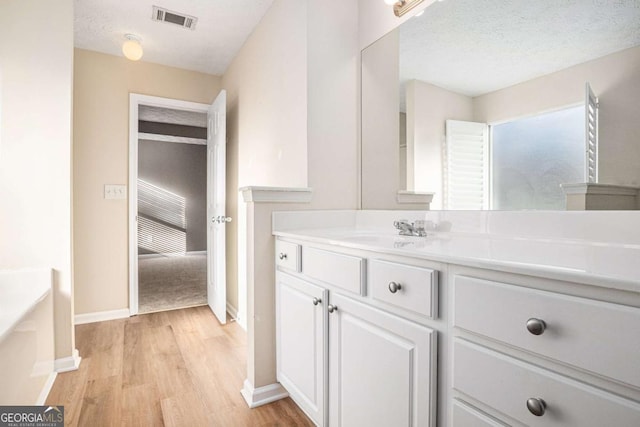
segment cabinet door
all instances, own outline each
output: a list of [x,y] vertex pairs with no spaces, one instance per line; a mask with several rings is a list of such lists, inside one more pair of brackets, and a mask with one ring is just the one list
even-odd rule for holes
[[430,329],[333,293],[328,310],[337,307],[329,316],[329,397],[329,423],[332,427],[369,426],[403,426],[426,427],[435,425],[436,398],[436,332]]
[[287,390],[291,397],[318,426],[323,426],[325,417],[326,387],[327,322],[326,309],[327,291],[284,273],[279,272],[276,276],[276,311],[277,379]]

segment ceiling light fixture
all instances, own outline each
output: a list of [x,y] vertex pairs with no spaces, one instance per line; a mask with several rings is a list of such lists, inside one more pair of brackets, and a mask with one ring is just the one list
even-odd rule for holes
[[143,49],[141,45],[141,40],[139,37],[132,34],[125,34],[126,41],[122,44],[122,51],[125,57],[130,60],[135,61],[139,60],[143,55]]
[[399,0],[395,1],[391,0],[384,0],[385,3],[389,5],[393,5],[394,14],[398,17],[403,16],[419,4],[423,2],[423,0]]

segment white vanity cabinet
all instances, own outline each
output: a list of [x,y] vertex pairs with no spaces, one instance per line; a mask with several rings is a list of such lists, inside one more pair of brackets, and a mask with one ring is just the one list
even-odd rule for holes
[[[640,427],[640,233],[629,229],[640,230],[640,217],[632,215],[598,235],[599,227],[621,216],[588,216],[559,213],[419,213],[388,211],[323,212],[275,212],[274,221],[278,291],[278,377],[293,398],[320,425],[338,426],[489,427]],[[428,219],[458,231],[436,231],[426,237],[399,235],[389,227],[397,218]],[[314,297],[323,301],[314,307]]]
[[[317,425],[334,427],[369,426],[413,426],[436,427],[436,331],[426,326],[402,317],[403,301],[391,311],[374,306],[372,299],[367,297],[366,265],[369,260],[365,252],[361,256],[301,245],[301,273],[294,270],[276,251],[276,310],[277,378],[293,399]],[[424,269],[425,287],[432,296],[432,287],[436,287],[434,270]],[[431,298],[416,289],[414,293],[426,301],[426,307],[418,309],[410,304],[410,309],[434,313]],[[412,281],[408,289],[419,286],[420,269],[411,267]],[[396,264],[399,269],[396,279],[400,289],[386,290],[391,294],[401,290],[404,265]],[[297,251],[291,242],[279,242],[277,247]],[[387,274],[393,274],[389,269],[395,264],[385,265]]]
[[317,425],[321,426],[325,424],[327,344],[327,313],[326,309],[328,292],[324,289],[287,274],[278,272],[276,279],[276,325],[277,371],[278,380],[288,391],[294,400]]
[[435,426],[435,380],[436,358],[435,354],[436,336],[435,331],[335,293],[330,296],[332,312],[329,316],[329,425],[345,427],[356,426]]
[[473,415],[484,420],[495,420],[493,425],[509,425],[597,427],[603,426],[640,427],[640,308],[588,297],[588,286],[523,276],[504,275],[498,280],[490,280],[499,273],[479,271],[452,276],[453,296],[453,388],[456,392],[453,408],[453,420],[465,420]]

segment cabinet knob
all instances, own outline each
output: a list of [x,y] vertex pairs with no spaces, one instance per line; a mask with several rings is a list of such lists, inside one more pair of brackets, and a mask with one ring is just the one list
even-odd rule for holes
[[529,398],[526,402],[527,409],[531,412],[530,413],[536,416],[543,416],[546,411],[546,405],[545,401],[541,398]]
[[327,308],[329,313],[333,313],[333,312],[338,310],[338,307],[331,304],[329,304]]
[[542,335],[544,332],[546,328],[546,324],[543,320],[535,318],[529,318],[526,323],[526,327],[529,332],[534,335]]
[[316,306],[322,302],[322,300],[318,298],[314,297],[313,300],[313,305]]
[[402,289],[402,287],[400,283],[394,282],[393,281],[389,283],[388,288],[391,293],[395,294],[397,291]]
[[282,260],[287,259],[287,254],[285,253],[280,253],[279,255],[279,259]]

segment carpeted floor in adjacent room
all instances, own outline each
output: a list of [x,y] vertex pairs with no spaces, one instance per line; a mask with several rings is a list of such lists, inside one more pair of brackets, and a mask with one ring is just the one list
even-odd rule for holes
[[202,253],[197,253],[184,256],[155,256],[151,257],[141,256],[138,261],[139,285],[139,313],[146,313],[207,304],[207,296],[206,283],[207,277],[206,254]]

